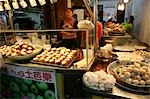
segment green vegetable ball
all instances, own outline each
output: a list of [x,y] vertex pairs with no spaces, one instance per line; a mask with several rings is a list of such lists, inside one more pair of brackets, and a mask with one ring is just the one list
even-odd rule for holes
[[28,92],[29,91],[29,87],[27,85],[23,84],[20,86],[20,89],[24,92]]
[[39,95],[37,95],[36,99],[44,99],[44,97]]
[[27,93],[28,98],[31,99],[35,99],[37,97],[32,93]]
[[36,85],[32,85],[31,87],[31,91],[35,94],[38,94],[39,93],[37,88]]
[[32,85],[32,80],[25,79],[23,80],[25,84],[30,85]]
[[48,90],[48,84],[44,82],[37,82],[36,84],[38,88],[38,89],[43,91]]
[[11,81],[9,85],[12,91],[17,92],[21,91],[20,90],[18,85],[16,85],[18,84],[13,81]]
[[55,99],[55,95],[53,91],[49,90],[47,90],[46,92],[45,90],[44,97],[46,99]]

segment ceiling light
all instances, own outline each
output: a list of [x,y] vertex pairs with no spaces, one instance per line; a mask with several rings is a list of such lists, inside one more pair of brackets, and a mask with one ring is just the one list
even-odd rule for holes
[[44,0],[38,0],[41,6],[46,4],[46,1]]
[[11,9],[10,5],[8,1],[9,0],[5,1],[4,6],[6,11],[7,10],[11,10]]
[[12,3],[13,8],[15,9],[19,9],[19,5],[17,1],[18,0],[14,0]]
[[123,0],[124,3],[127,3],[131,0]]
[[119,3],[118,6],[118,10],[119,10],[123,11],[125,8],[125,7],[124,3]]
[[36,0],[29,0],[30,4],[32,7],[37,6]]
[[23,7],[21,8],[26,8],[28,6],[26,2],[24,0],[20,0],[19,4]]

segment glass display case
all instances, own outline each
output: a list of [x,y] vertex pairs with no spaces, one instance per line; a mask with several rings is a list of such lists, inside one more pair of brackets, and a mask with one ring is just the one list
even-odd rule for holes
[[[68,67],[71,68],[89,68],[91,63],[94,59],[94,35],[91,33],[94,33],[90,30],[84,29],[70,29],[66,30],[62,29],[56,29],[52,30],[16,30],[12,31],[12,30],[5,31],[1,31],[1,34],[5,34],[9,33],[15,34],[15,37],[13,37],[9,40],[4,40],[6,41],[5,44],[1,45],[2,46],[7,45],[12,46],[17,44],[14,44],[20,40],[24,40],[23,41],[31,43],[33,45],[38,45],[42,47],[43,49],[42,51],[46,49],[59,48],[64,48],[72,50],[77,50],[79,55],[80,54],[81,54],[77,62],[70,65],[73,65]],[[65,31],[75,33],[75,42],[70,42],[69,38],[67,43],[66,41],[67,44],[63,44],[66,43],[60,37],[60,33],[63,32],[67,32]],[[8,52],[6,51],[7,52],[3,54],[7,57],[6,53]],[[24,57],[23,55],[20,56]],[[63,52],[62,56],[64,54]],[[32,58],[34,58],[33,56]],[[15,60],[14,58],[13,60]],[[84,66],[81,66],[82,65]]]
[[[89,70],[91,66],[94,61],[94,41],[92,33],[94,33],[90,30],[86,29],[72,29],[68,30],[60,29],[55,29],[53,30],[15,30],[1,31],[0,33],[3,34],[11,33],[15,34],[15,37],[1,45],[0,53],[1,53],[4,59],[5,64],[5,68],[3,72],[2,71],[0,77],[1,75],[2,80],[1,85],[3,85],[2,89],[1,90],[1,96],[7,97],[9,98],[26,97],[43,97],[45,98],[50,96],[46,95],[44,95],[50,93],[53,98],[55,97],[56,98],[77,97],[81,94],[83,94],[78,90],[81,90],[82,84],[82,74]],[[59,37],[59,33],[63,31],[68,31],[76,33],[76,39],[77,43],[76,47],[72,46],[74,47],[68,48],[69,47],[63,45],[63,41]],[[41,92],[40,96],[38,94],[41,90],[40,86],[44,85],[46,87],[42,87],[44,91]],[[28,54],[27,51],[32,50],[28,47],[33,47],[33,52]],[[22,51],[22,50],[26,50],[24,54],[18,53]],[[9,91],[9,93],[3,93],[4,91],[2,90]],[[22,87],[26,89],[26,88],[31,90],[22,90]],[[40,55],[40,61],[37,61],[36,58],[39,58]],[[37,88],[37,92],[33,91],[35,87],[36,90]],[[75,91],[74,93],[70,93],[71,91],[69,90]],[[60,60],[61,58],[59,57],[63,57],[64,60]],[[12,90],[14,89],[14,87],[18,87],[17,88],[16,90]],[[11,85],[8,89],[7,85]],[[68,41],[70,43],[74,46],[74,44]],[[18,94],[14,96],[13,95],[13,94]],[[28,85],[31,81],[31,86],[30,84]],[[21,85],[25,85],[24,87]],[[52,62],[50,61],[55,60]],[[13,48],[12,50],[10,49]],[[6,82],[7,79],[7,84]],[[13,87],[14,84],[15,86]]]

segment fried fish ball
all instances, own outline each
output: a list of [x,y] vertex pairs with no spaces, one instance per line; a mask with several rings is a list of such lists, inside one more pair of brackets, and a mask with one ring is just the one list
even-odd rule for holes
[[137,80],[141,80],[142,79],[140,75],[136,75],[134,78]]
[[142,75],[146,74],[146,70],[141,68],[140,69],[140,74]]
[[140,67],[145,70],[147,71],[145,72],[148,72],[148,68],[149,67],[145,66]]
[[131,77],[135,77],[136,75],[136,73],[132,72],[131,75]]
[[122,72],[122,68],[118,68],[117,70],[120,74]]
[[125,75],[121,75],[120,77],[123,81],[124,80],[126,79],[125,76]]
[[132,79],[130,78],[129,78],[125,80],[127,83],[132,83]]
[[148,80],[146,80],[146,84],[150,85],[150,79]]
[[127,66],[127,71],[130,72],[132,72],[133,68],[129,66],[128,68]]
[[134,66],[133,71],[133,72],[138,73],[140,71],[139,68],[135,68]]
[[134,83],[132,84],[138,85],[140,83],[138,82],[140,81],[136,80],[131,81]]
[[23,51],[19,52],[22,54],[20,55],[26,55],[27,53]]
[[124,74],[126,78],[130,78],[131,77],[131,73],[129,72],[124,72]]
[[134,67],[139,68],[142,66],[140,64],[135,62],[134,65]]
[[142,79],[147,80],[149,79],[149,77],[146,73],[145,75],[142,75]]
[[139,84],[144,85],[147,83],[143,80],[141,80],[140,79]]

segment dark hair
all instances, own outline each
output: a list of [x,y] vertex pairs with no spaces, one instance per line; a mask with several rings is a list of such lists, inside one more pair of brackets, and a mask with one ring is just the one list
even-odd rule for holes
[[65,11],[67,10],[71,10],[73,14],[73,9],[71,8],[66,8]]

